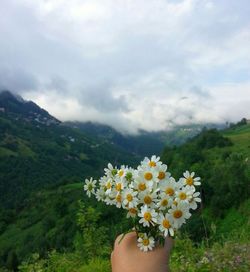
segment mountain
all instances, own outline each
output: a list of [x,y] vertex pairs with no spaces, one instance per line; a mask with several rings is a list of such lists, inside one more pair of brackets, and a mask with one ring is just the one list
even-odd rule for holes
[[66,125],[70,127],[77,128],[83,132],[91,136],[92,137],[96,137],[100,142],[104,143],[108,143],[121,148],[122,149],[132,153],[141,157],[150,156],[148,155],[155,154],[160,155],[161,152],[164,146],[164,141],[160,137],[160,133],[153,133],[144,131],[140,131],[139,135],[125,135],[117,131],[113,128],[109,126],[97,123],[89,122],[65,122],[65,126]]
[[89,135],[96,138],[101,142],[108,143],[121,148],[122,149],[128,151],[141,157],[150,156],[151,154],[155,154],[160,155],[163,149],[166,145],[170,146],[179,145],[185,143],[189,139],[200,133],[204,127],[211,128],[223,128],[223,125],[209,124],[203,124],[176,126],[169,130],[164,130],[155,132],[151,132],[140,130],[138,134],[134,135],[126,135],[119,132],[110,126],[92,122],[74,122],[64,122],[65,125],[74,128],[76,128]]
[[32,101],[26,101],[20,96],[14,94],[9,91],[2,91],[0,94],[0,112],[4,113],[16,120],[23,120],[39,127],[39,125],[45,125],[49,126],[54,124],[66,126],[74,129],[78,129],[91,138],[96,140],[100,144],[108,144],[125,151],[141,157],[149,156],[153,154],[161,155],[160,154],[165,145],[173,146],[174,145],[180,145],[200,132],[205,125],[208,128],[214,127],[221,128],[221,125],[209,124],[177,126],[172,128],[171,130],[166,130],[155,132],[148,132],[141,129],[137,135],[125,135],[117,131],[113,128],[109,126],[97,123],[89,122],[64,122],[62,123],[54,117],[50,115],[47,111],[41,108]]
[[14,94],[7,90],[5,91],[0,92],[0,111],[7,114],[7,115],[11,116],[17,120],[21,119],[30,122],[35,122],[39,124],[49,125],[52,124],[58,124],[61,122],[52,116],[45,110],[39,107],[38,105],[31,101],[25,101],[21,96],[17,95]]
[[6,91],[0,94],[0,109],[5,109],[0,111],[0,206],[6,208],[16,208],[20,209],[24,204],[24,200],[32,191],[50,186],[56,186],[61,183],[69,183],[75,181],[79,181],[90,175],[100,175],[106,165],[110,162],[117,165],[124,164],[128,164],[133,165],[141,159],[125,150],[106,142],[101,142],[97,139],[86,134],[77,129],[70,128],[63,125],[55,118],[32,102],[28,102]]

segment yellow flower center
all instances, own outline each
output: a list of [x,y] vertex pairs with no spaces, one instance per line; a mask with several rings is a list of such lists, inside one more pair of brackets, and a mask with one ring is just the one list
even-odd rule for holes
[[185,200],[187,197],[186,193],[182,192],[179,193],[179,197],[181,200]]
[[126,199],[129,201],[127,202],[131,202],[133,200],[133,196],[131,194],[127,194]]
[[145,183],[139,183],[138,188],[140,191],[144,191],[146,188],[146,187]]
[[167,189],[166,187],[165,193],[168,195],[173,196],[174,195],[174,191],[173,188],[169,187]]
[[152,198],[149,196],[145,196],[144,199],[144,203],[149,205],[150,204],[152,203]]
[[143,239],[143,242],[142,242],[144,246],[148,246],[149,244],[149,239]]
[[137,214],[137,210],[135,208],[131,208],[130,207],[129,212],[133,214]]
[[157,164],[153,161],[151,161],[147,164],[151,167],[155,167],[156,165]]
[[144,214],[144,218],[146,221],[150,221],[152,218],[152,216],[150,212],[145,212]]
[[88,190],[91,191],[93,188],[92,184],[89,184],[88,186]]
[[169,221],[166,219],[164,219],[162,223],[163,227],[168,229],[169,227],[170,229],[170,225],[171,226]]
[[124,172],[123,170],[119,170],[118,174],[121,178],[123,176]]
[[188,177],[186,180],[186,184],[190,186],[193,185],[194,181],[192,177]]
[[154,177],[153,176],[151,172],[147,172],[144,174],[144,178],[149,181],[150,180]]
[[164,179],[166,175],[165,176],[165,172],[159,172],[158,177],[158,179],[162,180],[163,179]]
[[116,201],[119,202],[121,202],[121,195],[119,193],[116,197]]
[[163,199],[161,202],[161,206],[165,206],[164,207],[168,205],[168,200],[167,199]]
[[107,182],[106,187],[106,189],[110,189],[111,187],[111,182]]
[[183,213],[181,210],[175,210],[173,214],[174,218],[178,218],[177,219],[181,217],[182,217]]
[[174,199],[173,203],[176,207],[178,204],[179,203],[175,200]]
[[117,183],[116,186],[115,186],[117,191],[121,191],[122,184],[121,183]]

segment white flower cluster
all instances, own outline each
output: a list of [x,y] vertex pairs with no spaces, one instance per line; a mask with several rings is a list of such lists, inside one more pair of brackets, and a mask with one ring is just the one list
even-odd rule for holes
[[176,230],[182,226],[191,215],[190,210],[195,210],[197,207],[197,202],[201,202],[200,193],[196,191],[195,186],[200,186],[200,177],[195,177],[195,173],[187,171],[183,173],[183,177],[176,181],[167,170],[167,166],[160,161],[160,158],[154,155],[150,159],[146,157],[136,169],[128,167],[122,166],[120,168],[114,167],[109,163],[107,168],[104,169],[105,175],[100,178],[98,188],[96,184],[98,182],[92,178],[90,180],[86,179],[84,187],[89,197],[94,194],[98,201],[102,201],[109,205],[114,205],[118,208],[122,208],[127,210],[127,217],[134,217],[135,227],[138,234],[138,247],[143,251],[153,250],[156,242],[159,237],[174,236]]

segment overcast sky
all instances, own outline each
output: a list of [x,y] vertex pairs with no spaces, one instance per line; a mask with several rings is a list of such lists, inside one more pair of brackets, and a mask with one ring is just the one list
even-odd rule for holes
[[0,0],[0,89],[8,89],[21,95],[26,99],[32,100],[61,120],[96,121],[111,125],[122,131],[135,132],[140,128],[152,131],[164,129],[173,124],[236,121],[244,117],[250,117],[250,0],[97,0]]

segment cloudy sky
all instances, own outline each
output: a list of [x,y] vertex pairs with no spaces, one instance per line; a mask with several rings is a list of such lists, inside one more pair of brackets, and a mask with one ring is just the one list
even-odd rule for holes
[[8,89],[34,101],[61,120],[91,120],[111,125],[122,131],[135,132],[139,129],[154,131],[167,128],[173,124],[236,121],[244,117],[250,117],[250,0],[69,0],[0,0],[0,89]]

